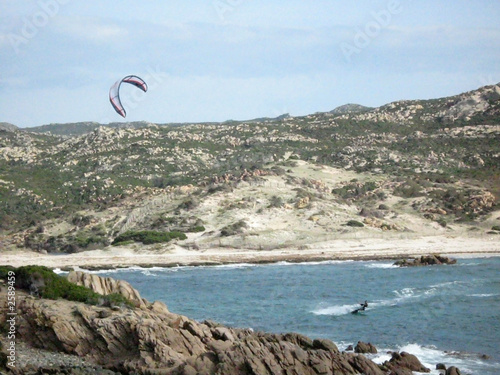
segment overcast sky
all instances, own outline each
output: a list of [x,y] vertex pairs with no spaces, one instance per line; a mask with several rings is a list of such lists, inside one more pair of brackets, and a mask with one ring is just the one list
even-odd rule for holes
[[377,106],[400,99],[425,99],[451,95],[500,82],[500,0],[386,0],[382,1],[292,0],[105,0],[0,0],[0,120],[24,127],[53,123],[92,121],[104,123],[124,120],[112,109],[108,99],[109,88],[118,79],[129,74],[139,75],[147,81],[150,90],[144,95],[132,85],[123,85],[121,90],[128,121],[144,120],[157,123],[238,120],[289,113],[297,116],[331,109],[346,103],[357,103],[369,106]]

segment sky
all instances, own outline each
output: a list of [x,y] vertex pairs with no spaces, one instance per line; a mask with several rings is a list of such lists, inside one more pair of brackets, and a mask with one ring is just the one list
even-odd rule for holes
[[[260,117],[275,117],[285,113],[295,116],[327,111],[347,103],[377,106],[401,99],[428,99],[453,95],[500,81],[500,2],[496,0],[359,0],[353,1],[323,0],[151,0],[147,1],[117,0],[0,0],[0,121],[26,127],[55,123],[93,121],[103,123],[123,121],[145,121],[157,123],[242,120]],[[145,93],[130,85],[122,85],[120,93],[128,118],[121,118],[109,104],[108,93],[114,82],[131,73],[146,80],[150,89]]]

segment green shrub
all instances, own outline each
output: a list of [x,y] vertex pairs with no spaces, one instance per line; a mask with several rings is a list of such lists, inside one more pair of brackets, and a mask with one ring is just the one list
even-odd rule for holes
[[347,226],[354,227],[364,227],[364,224],[358,221],[354,220],[349,220],[346,224]]
[[247,227],[247,223],[243,220],[241,220],[237,222],[227,226],[222,229],[221,230],[221,236],[230,236],[242,233],[243,229]]
[[410,180],[409,180],[404,183],[400,185],[396,188],[394,190],[394,195],[400,196],[404,198],[411,198],[421,196],[423,195],[422,188],[417,182]]
[[364,184],[358,182],[355,178],[350,184],[332,190],[332,194],[340,195],[339,196],[344,199],[357,198],[365,195],[366,193],[374,190],[378,187],[376,182],[369,181]]
[[168,232],[154,231],[150,231],[146,230],[144,231],[128,231],[120,235],[113,241],[112,245],[116,245],[121,244],[128,241],[142,242],[144,244],[148,244],[163,243],[168,242],[173,239],[185,240],[187,237],[184,233],[177,231]]
[[302,188],[295,188],[292,190],[296,191],[296,197],[299,199],[304,198],[308,198],[312,201],[315,197],[314,193],[312,193]]
[[189,198],[180,204],[177,208],[178,209],[183,209],[187,211],[191,210],[195,208],[199,205],[199,202],[194,198]]
[[105,239],[95,235],[87,235],[84,233],[79,233],[75,238],[75,242],[78,247],[83,248],[87,248],[89,245],[94,244],[105,244]]
[[444,228],[447,227],[447,223],[445,219],[441,218],[435,221],[437,222],[437,223]]
[[0,279],[7,279],[9,271],[14,271],[17,269],[9,265],[5,265],[7,266],[0,266]]
[[62,299],[96,305],[98,304],[106,306],[121,304],[132,306],[131,302],[121,295],[113,295],[103,296],[85,287],[76,285],[70,282],[64,277],[56,274],[49,268],[42,266],[23,266],[14,270],[16,277],[16,286],[21,289],[29,291],[31,293],[47,299]]
[[89,224],[91,224],[90,223],[94,217],[91,215],[76,215],[71,219],[71,223],[76,226],[85,226]]
[[491,230],[496,231],[500,231],[500,225],[496,225],[495,227],[494,225],[491,229]]
[[115,242],[117,243],[113,242],[112,245],[113,246],[124,246],[129,245],[135,243],[135,241],[133,240],[125,240],[127,241]]
[[198,226],[194,226],[190,228],[189,229],[187,232],[193,233],[202,232],[203,232],[207,229],[203,226],[199,225]]
[[279,208],[283,206],[283,201],[281,197],[274,195],[276,196],[272,196],[270,200],[270,204],[269,204],[268,208]]

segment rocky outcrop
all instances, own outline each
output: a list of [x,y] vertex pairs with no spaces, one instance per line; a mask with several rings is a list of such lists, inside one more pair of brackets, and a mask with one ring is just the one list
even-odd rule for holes
[[141,309],[137,308],[120,311],[61,300],[50,301],[20,295],[18,309],[19,316],[18,337],[34,347],[77,355],[114,371],[146,373],[176,374],[283,374],[352,374],[383,375],[382,370],[374,363],[361,355],[350,353],[341,354],[330,340],[313,340],[298,334],[277,334],[255,333],[251,330],[228,328],[209,321],[200,323],[169,312],[165,305],[157,302]]
[[422,256],[419,258],[412,260],[414,261],[409,261],[405,259],[396,261],[394,264],[395,266],[406,267],[425,266],[434,265],[455,264],[457,259],[453,259],[446,257],[438,255],[429,255],[427,256]]
[[391,359],[383,363],[382,367],[387,370],[389,374],[398,375],[412,375],[412,371],[426,373],[430,372],[430,369],[426,368],[418,359],[417,357],[413,355],[406,352],[402,352],[400,353],[394,352]]
[[461,375],[461,373],[459,369],[454,366],[452,366],[446,370],[446,375]]
[[69,281],[77,285],[84,286],[101,295],[117,294],[121,295],[133,303],[135,307],[145,308],[149,305],[148,301],[142,298],[137,290],[134,289],[128,282],[121,280],[115,280],[110,277],[104,278],[94,274],[90,274],[79,271],[71,271],[68,276],[68,281]]
[[370,343],[366,343],[359,341],[358,342],[354,349],[355,353],[363,353],[361,354],[369,353],[376,354],[377,352],[377,350],[375,346]]
[[446,371],[446,369],[447,369],[445,364],[441,363],[437,363],[439,364],[436,364],[436,368],[437,370],[441,370]]

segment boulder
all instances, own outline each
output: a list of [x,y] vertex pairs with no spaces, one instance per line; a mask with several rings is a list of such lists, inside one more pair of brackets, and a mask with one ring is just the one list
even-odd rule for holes
[[318,349],[320,349],[330,351],[337,353],[339,352],[338,348],[337,347],[331,340],[325,339],[315,339],[313,342],[313,348]]
[[364,354],[369,353],[376,354],[377,352],[377,350],[375,346],[370,343],[366,343],[359,341],[358,342],[354,349],[355,353],[360,353]]
[[446,369],[447,369],[445,364],[441,363],[437,363],[439,364],[436,364],[436,369],[438,370],[442,370],[446,371]]
[[413,355],[406,352],[394,352],[391,359],[383,363],[382,367],[392,372],[390,373],[396,375],[403,375],[409,374],[411,375],[413,371],[419,372],[423,372],[427,373],[431,370],[422,365],[422,364],[417,357]]
[[461,375],[461,374],[460,370],[456,367],[454,366],[450,366],[446,371],[446,375]]

